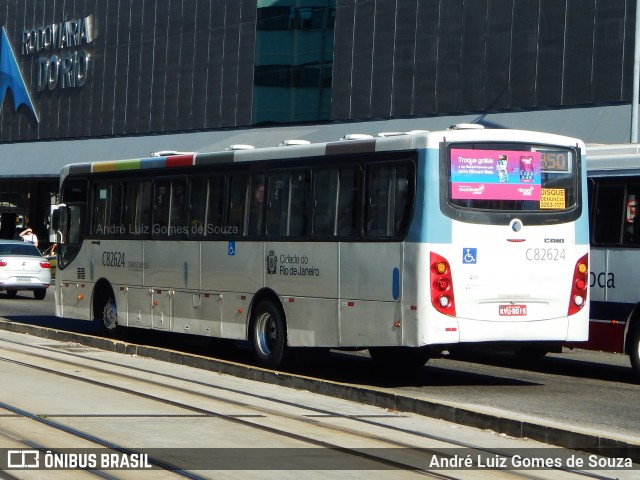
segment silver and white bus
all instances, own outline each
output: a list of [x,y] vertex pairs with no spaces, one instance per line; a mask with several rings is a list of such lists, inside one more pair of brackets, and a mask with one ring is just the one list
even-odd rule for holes
[[591,218],[591,270],[590,274],[591,296],[590,332],[588,348],[605,351],[628,354],[636,376],[640,378],[640,290],[639,286],[640,272],[640,218],[637,213],[637,203],[640,199],[640,144],[621,144],[617,145],[594,145],[587,148],[588,183]]
[[179,154],[130,160],[68,165],[62,171],[56,310],[58,316],[98,321],[108,335],[124,326],[250,341],[260,364],[271,368],[283,364],[293,348],[367,349],[376,362],[422,365],[431,351],[462,343],[507,342],[534,350],[588,339],[588,227],[583,143],[577,139],[536,132],[474,128],[462,125],[442,131],[383,134],[377,137],[347,136],[339,141],[313,144],[292,140],[274,148],[232,148],[216,153]]

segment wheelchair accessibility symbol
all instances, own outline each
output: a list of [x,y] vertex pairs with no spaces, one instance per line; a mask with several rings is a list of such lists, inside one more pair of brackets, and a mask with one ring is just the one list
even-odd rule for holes
[[476,264],[477,262],[477,248],[463,248],[463,264]]

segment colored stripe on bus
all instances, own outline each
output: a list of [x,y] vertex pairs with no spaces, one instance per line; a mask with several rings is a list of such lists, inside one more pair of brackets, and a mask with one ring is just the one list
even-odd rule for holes
[[165,165],[167,168],[193,166],[193,155],[176,155],[174,156],[170,156],[166,157],[166,163]]
[[139,159],[134,159],[130,160],[110,161],[104,162],[100,162],[92,164],[92,172],[109,172],[113,171],[124,170],[139,169],[140,161]]
[[151,169],[164,168],[166,163],[164,157],[151,157],[149,158],[145,158],[140,161],[139,169]]
[[91,172],[107,172],[133,170],[169,168],[191,166],[193,165],[193,155],[178,155],[166,157],[151,157],[140,159],[121,160],[117,161],[97,162],[91,165]]

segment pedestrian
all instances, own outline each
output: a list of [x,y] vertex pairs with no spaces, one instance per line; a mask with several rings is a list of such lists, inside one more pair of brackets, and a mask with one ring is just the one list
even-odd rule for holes
[[23,241],[33,243],[37,248],[38,246],[38,241],[37,237],[30,226],[27,226],[27,228],[19,234]]

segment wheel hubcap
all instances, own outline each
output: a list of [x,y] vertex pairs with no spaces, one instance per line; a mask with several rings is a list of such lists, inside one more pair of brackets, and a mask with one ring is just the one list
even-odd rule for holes
[[108,330],[112,330],[116,328],[117,324],[117,312],[115,303],[113,300],[109,300],[105,306],[103,312],[103,324]]
[[265,356],[269,356],[272,354],[273,346],[276,342],[277,338],[277,334],[274,322],[272,316],[268,313],[263,313],[257,318],[255,332],[257,346],[261,354]]

